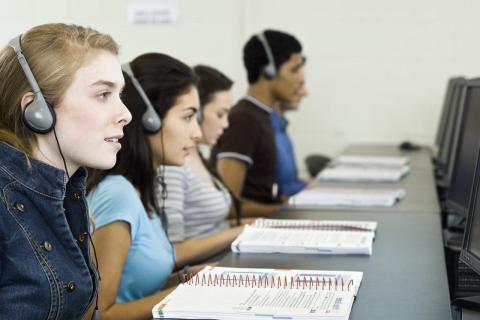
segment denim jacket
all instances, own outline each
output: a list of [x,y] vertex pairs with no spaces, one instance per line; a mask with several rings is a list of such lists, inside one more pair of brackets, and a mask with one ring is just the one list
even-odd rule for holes
[[86,169],[80,168],[67,183],[64,172],[32,158],[29,165],[24,154],[6,143],[0,142],[0,319],[82,319],[92,302],[97,292],[97,272],[90,257],[89,247],[88,218],[85,196]]

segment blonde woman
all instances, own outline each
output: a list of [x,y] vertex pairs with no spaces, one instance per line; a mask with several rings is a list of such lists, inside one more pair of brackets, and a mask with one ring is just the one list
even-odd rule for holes
[[118,46],[111,37],[91,29],[73,25],[47,24],[35,27],[13,39],[0,52],[0,292],[0,314],[2,319],[79,319],[90,316],[97,292],[98,280],[89,245],[89,229],[85,195],[86,166],[101,169],[111,168],[115,164],[124,126],[130,122],[131,116],[119,97],[124,81],[117,58]]

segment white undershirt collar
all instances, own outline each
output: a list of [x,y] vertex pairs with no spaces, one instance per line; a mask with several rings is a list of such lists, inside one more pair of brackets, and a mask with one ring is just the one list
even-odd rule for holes
[[244,99],[252,103],[256,106],[268,113],[270,113],[269,114],[273,112],[273,109],[269,106],[250,95],[247,95]]

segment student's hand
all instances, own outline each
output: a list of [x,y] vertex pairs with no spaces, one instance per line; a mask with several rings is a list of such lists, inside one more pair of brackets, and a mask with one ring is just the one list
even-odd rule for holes
[[285,195],[281,195],[280,198],[281,203],[284,204],[288,204],[289,196]]
[[248,218],[241,218],[240,225],[238,226],[237,224],[237,220],[235,219],[227,219],[226,222],[227,223],[229,224],[230,228],[233,228],[242,226],[249,224],[251,224],[258,218],[252,217]]
[[217,266],[219,262],[211,262],[213,263],[204,264],[200,264],[192,266],[188,266],[177,272],[178,273],[179,283],[183,283],[187,281],[194,276],[203,269],[208,266],[213,267]]
[[232,218],[228,218],[230,219],[226,219],[225,222],[230,226],[228,227],[232,228],[237,226],[237,220]]
[[313,177],[308,180],[307,179],[307,184],[305,188],[306,189],[308,189],[316,187],[318,184],[318,179],[317,181],[316,177]]
[[252,218],[242,218],[241,221],[241,225],[247,225],[252,224],[259,218],[250,217]]

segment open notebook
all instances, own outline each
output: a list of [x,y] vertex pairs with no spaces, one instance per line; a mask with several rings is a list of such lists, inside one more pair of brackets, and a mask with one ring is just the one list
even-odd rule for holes
[[334,160],[335,165],[349,165],[372,166],[385,166],[389,167],[401,166],[409,164],[409,157],[403,156],[376,156],[354,155],[341,155]]
[[239,236],[232,242],[231,246],[232,252],[271,253],[304,254],[362,254],[371,255],[377,222],[364,221],[295,220],[269,219],[258,219],[251,225],[247,225]]
[[363,276],[363,272],[300,270],[285,270],[250,268],[207,267],[199,273],[180,285],[170,294],[155,306],[152,311],[153,318],[196,319],[312,319],[348,320],[352,306]]
[[398,182],[410,171],[410,167],[406,165],[398,167],[368,167],[348,165],[338,165],[340,166],[330,167],[325,169],[320,172],[317,180],[324,181],[354,182]]
[[328,187],[313,187],[315,188],[306,189],[302,191],[294,196],[289,198],[288,204],[292,207],[310,207],[333,206],[371,207],[391,207],[397,202],[405,197],[405,189],[374,189],[352,188]]

